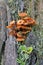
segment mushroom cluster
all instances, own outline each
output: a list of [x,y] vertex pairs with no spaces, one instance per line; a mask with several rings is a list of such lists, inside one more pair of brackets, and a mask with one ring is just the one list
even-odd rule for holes
[[26,38],[26,34],[30,32],[32,29],[32,25],[33,27],[36,23],[37,22],[26,14],[28,13],[22,12],[23,13],[18,13],[18,14],[20,18],[16,23],[14,20],[10,22],[10,24],[6,27],[11,29],[10,33],[9,31],[9,35],[15,36],[18,42],[19,40],[20,42],[25,40]]

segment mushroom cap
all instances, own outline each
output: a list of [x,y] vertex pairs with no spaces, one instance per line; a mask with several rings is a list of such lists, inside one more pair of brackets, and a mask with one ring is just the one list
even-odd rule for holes
[[11,27],[13,26],[10,25],[6,26],[6,28],[13,28]]
[[20,25],[22,26],[17,26],[17,29],[22,29],[29,30],[33,29],[30,27],[26,27],[28,26]]
[[8,28],[12,29],[14,26],[15,25],[9,25],[5,27]]
[[22,37],[22,36],[21,32],[18,32],[17,35],[17,37]]
[[17,23],[17,25],[21,25],[24,24],[25,21],[21,19],[22,20],[18,20]]
[[22,34],[26,35],[26,34],[30,32],[31,31],[22,31]]
[[26,17],[22,19],[27,20],[32,19],[29,17]]
[[25,17],[24,19],[25,21],[24,25],[32,25],[36,24],[36,21],[33,19],[29,17]]
[[15,21],[14,20],[10,22],[10,25],[15,24]]
[[27,16],[27,13],[23,12],[17,14],[21,17],[23,17]]
[[18,31],[17,36],[19,38],[26,38],[26,36],[22,35],[22,32],[19,33]]
[[17,38],[16,40],[19,42],[26,40],[23,38]]
[[13,28],[15,24],[15,23],[14,19],[13,22],[12,20],[8,26],[5,27],[8,28]]
[[29,24],[27,25],[32,25],[36,22],[32,21],[27,23]]

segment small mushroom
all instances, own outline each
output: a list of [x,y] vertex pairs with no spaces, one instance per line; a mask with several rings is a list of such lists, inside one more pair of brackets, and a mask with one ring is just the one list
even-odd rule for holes
[[23,29],[27,30],[31,30],[33,28],[29,27],[23,25],[21,26],[17,26],[17,29],[22,29],[23,31]]
[[37,22],[33,19],[29,17],[25,17],[24,20],[25,20],[25,24],[23,25],[35,25],[36,23]]
[[13,28],[11,27],[13,26],[10,25],[6,26],[6,28]]
[[28,22],[28,25],[35,25],[35,21],[30,21],[32,22]]
[[21,32],[17,32],[17,37],[22,37],[22,36]]
[[5,27],[10,28],[11,28],[15,26],[15,21],[11,21],[9,25]]
[[10,25],[16,24],[15,23],[14,19],[13,21],[10,22]]
[[26,35],[26,34],[30,32],[31,31],[22,31],[22,34]]
[[26,17],[22,19],[27,20],[32,19],[29,17]]
[[18,20],[17,23],[17,25],[22,25],[26,22],[25,21],[21,19],[22,20]]
[[26,40],[23,38],[17,38],[16,40],[19,42]]
[[18,38],[26,38],[26,36],[22,35],[22,32],[18,32],[17,35]]
[[17,14],[21,17],[21,18],[27,16],[27,13],[23,12]]

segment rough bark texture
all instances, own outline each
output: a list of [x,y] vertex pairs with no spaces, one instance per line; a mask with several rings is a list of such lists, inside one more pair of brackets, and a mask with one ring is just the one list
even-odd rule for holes
[[38,39],[37,38],[33,32],[30,32],[27,38],[25,44],[27,45],[25,46],[36,45]]
[[5,49],[5,55],[4,53],[5,58],[4,61],[5,59],[4,64],[5,65],[17,65],[16,59],[17,55],[15,49],[15,44],[17,43],[14,38],[12,38],[11,36],[7,39]]
[[3,40],[4,42],[6,37],[5,34],[6,30],[5,29],[5,24],[7,20],[7,17],[6,6],[4,2],[0,2],[0,50],[1,50],[3,42]]

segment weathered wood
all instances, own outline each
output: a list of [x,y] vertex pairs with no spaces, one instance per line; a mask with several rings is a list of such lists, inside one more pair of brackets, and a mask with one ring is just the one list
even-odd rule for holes
[[7,11],[6,6],[4,2],[0,1],[0,51],[1,49],[3,44],[3,40],[4,42],[6,37],[5,35],[6,29],[5,31],[6,27],[5,29],[5,24],[7,20]]
[[15,44],[17,44],[16,40],[13,38],[11,37],[13,36],[11,36],[7,39],[5,48],[5,52],[4,57],[5,55],[4,65],[17,65],[17,64],[16,60],[17,56],[15,49]]
[[28,35],[25,43],[27,47],[28,46],[29,47],[31,45],[36,45],[36,44],[38,40],[38,39],[34,33],[35,32],[30,32],[29,35]]

